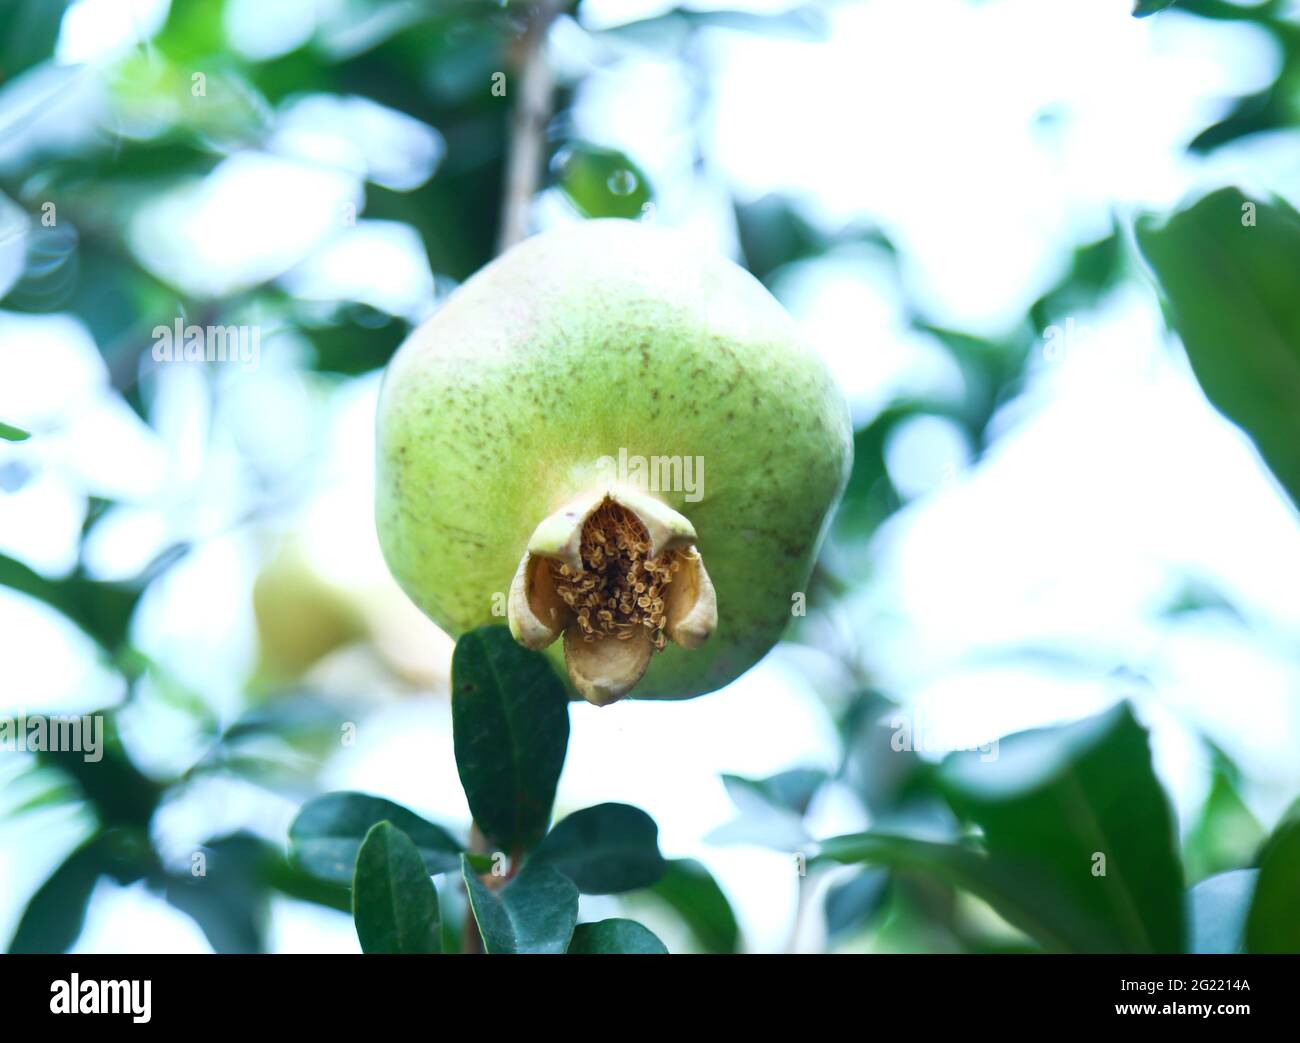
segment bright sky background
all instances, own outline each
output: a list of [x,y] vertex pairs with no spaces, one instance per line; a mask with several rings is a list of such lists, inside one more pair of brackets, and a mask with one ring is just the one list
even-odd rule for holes
[[[1165,332],[1152,288],[1137,281],[1074,320],[1087,330],[1061,358],[1039,357],[1030,389],[997,420],[1002,437],[976,466],[959,433],[936,420],[903,432],[889,448],[891,475],[920,498],[893,519],[869,551],[873,581],[857,605],[866,660],[885,688],[960,745],[1090,713],[1127,696],[1154,731],[1158,767],[1186,820],[1203,796],[1206,733],[1243,763],[1250,802],[1268,823],[1300,788],[1299,520],[1243,435],[1210,408]],[[736,249],[725,189],[751,201],[770,191],[792,191],[828,227],[868,217],[901,248],[904,289],[929,320],[978,334],[1003,332],[1062,274],[1072,246],[1105,235],[1112,216],[1172,207],[1199,188],[1230,182],[1300,200],[1300,146],[1295,133],[1259,137],[1198,161],[1183,146],[1236,96],[1270,82],[1279,59],[1270,41],[1250,30],[1176,14],[1134,21],[1129,0],[870,0],[833,8],[831,40],[813,44],[712,30],[702,38],[699,67],[714,93],[703,112],[680,68],[630,47],[589,79],[577,99],[580,134],[629,152],[657,187],[655,220],[685,228],[716,249]],[[195,373],[166,371],[149,428],[112,392],[89,332],[71,317],[0,314],[0,416],[46,433],[23,446],[0,445],[0,549],[53,576],[72,567],[87,493],[123,500],[87,550],[88,567],[101,576],[128,576],[175,538],[199,537],[197,550],[148,593],[135,623],[135,641],[228,714],[255,653],[249,594],[263,548],[237,522],[251,495],[236,461],[250,439],[291,468],[323,443],[311,504],[295,521],[312,561],[338,584],[370,592],[403,619],[377,550],[370,513],[375,376],[326,392],[293,371],[291,341],[264,343],[261,369],[232,380],[217,418]],[[432,304],[433,277],[410,230],[364,219],[364,180],[409,187],[432,177],[445,149],[438,130],[360,99],[306,97],[282,113],[272,152],[238,154],[132,217],[130,239],[141,262],[193,291],[221,293],[273,276],[304,297],[349,296],[415,319]],[[704,842],[733,815],[719,772],[761,775],[805,764],[833,767],[834,731],[815,689],[835,681],[834,665],[811,650],[784,646],[729,689],[688,703],[576,707],[560,812],[612,799],[643,805],[659,822],[665,853],[707,861],[737,904],[752,949],[784,948],[795,909],[794,879],[785,856]],[[882,258],[863,253],[821,259],[782,273],[776,289],[836,370],[864,421],[900,389],[943,387],[958,379],[931,342],[905,329],[904,299]],[[373,791],[462,826],[469,817],[453,766],[446,700],[392,697],[364,722],[366,740],[330,762],[326,785]],[[121,694],[72,626],[32,601],[0,589],[1,713],[89,709]],[[78,950],[207,949],[191,922],[145,891],[101,885]],[[78,71],[77,110],[95,118],[93,64],[131,41],[125,7],[145,33],[160,26],[166,3],[78,0],[65,15],[56,74]],[[57,811],[26,817],[0,833],[0,938],[13,930],[22,902],[87,828],[82,814]],[[280,838],[294,810],[215,783],[161,816],[158,832],[177,851],[228,821]],[[231,4],[226,31],[247,54],[274,53],[306,37],[324,4]],[[276,906],[273,937],[284,950],[356,949],[347,918],[285,901]],[[131,747],[158,770],[185,763],[193,742],[147,697]],[[1201,615],[1170,623],[1159,612],[1187,576],[1213,582],[1241,608],[1245,623]],[[555,30],[555,60],[571,70],[611,57],[570,23]],[[593,28],[668,9],[668,3],[587,0],[584,17]],[[1077,670],[1011,655],[1019,648],[1049,645],[1074,652]],[[818,822],[829,833],[863,825],[832,794]],[[404,616],[423,651],[445,658],[446,643]],[[695,171],[689,121],[706,126],[704,172]],[[555,197],[538,205],[541,224],[574,219]],[[345,233],[326,216],[351,203],[363,218]],[[4,477],[14,465],[32,469],[33,478],[10,492]],[[1145,684],[1112,674],[1122,664],[1145,674]],[[0,789],[17,767],[0,760]],[[726,4],[779,11],[781,3]]]

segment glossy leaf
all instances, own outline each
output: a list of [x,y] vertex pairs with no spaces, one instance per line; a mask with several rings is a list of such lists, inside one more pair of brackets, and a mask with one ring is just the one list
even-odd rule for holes
[[442,951],[438,897],[420,852],[405,833],[386,821],[377,824],[369,831],[357,855],[353,889],[353,917],[363,952],[369,954],[430,954]]
[[652,893],[671,908],[681,917],[701,949],[709,953],[731,954],[737,952],[739,945],[739,927],[728,899],[708,870],[699,862],[687,859],[666,861],[664,873],[652,889]]
[[1148,216],[1137,223],[1137,238],[1143,253],[1154,271],[1167,302],[1169,320],[1182,339],[1196,377],[1215,406],[1250,434],[1265,461],[1300,506],[1300,295],[1296,291],[1296,274],[1300,269],[1300,215],[1286,205],[1248,200],[1238,189],[1222,189],[1160,224]]
[[549,824],[556,787],[565,757],[569,731],[567,699],[562,684],[542,655],[518,646],[505,627],[484,627],[466,634],[457,642],[452,665],[454,746],[459,775],[475,820],[485,836],[511,853],[537,844]]
[[611,918],[597,922],[581,924],[576,927],[568,950],[569,954],[594,955],[619,954],[668,954],[667,948],[655,934],[638,922],[629,919]]
[[497,891],[485,885],[465,858],[462,863],[462,873],[485,952],[490,954],[563,953],[567,950],[577,922],[578,892],[573,882],[553,867],[546,865],[525,865],[516,878]]
[[549,863],[570,878],[583,894],[616,894],[654,885],[664,873],[665,863],[658,847],[658,827],[650,816],[640,809],[625,804],[605,803],[573,813],[561,821],[547,834],[532,856],[530,864]]
[[351,885],[358,852],[367,834],[379,822],[388,821],[407,835],[418,850],[430,875],[455,871],[459,866],[462,847],[451,834],[400,805],[385,799],[355,792],[342,791],[322,795],[304,805],[289,830],[292,856],[301,869],[319,878],[347,886]]
[[1024,732],[1001,739],[996,759],[979,753],[956,753],[944,760],[939,783],[957,812],[981,827],[989,854],[1000,863],[1019,867],[1043,878],[1102,933],[1104,951],[1181,951],[1183,944],[1183,872],[1177,856],[1173,813],[1152,769],[1147,736],[1125,703],[1070,725]]

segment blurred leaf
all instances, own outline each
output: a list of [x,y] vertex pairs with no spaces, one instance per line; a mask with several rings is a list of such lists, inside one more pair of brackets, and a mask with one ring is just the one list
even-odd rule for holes
[[107,828],[123,827],[129,831],[146,832],[166,788],[139,771],[129,758],[121,741],[115,714],[102,711],[87,716],[100,722],[100,760],[87,760],[86,753],[70,749],[48,750],[37,753],[39,764],[57,769],[76,784],[82,797],[90,804],[101,824]]
[[1135,8],[1133,13],[1135,17],[1144,17],[1155,13],[1173,5],[1177,0],[1135,0]]
[[526,864],[517,877],[498,891],[491,890],[476,875],[467,859],[462,859],[462,874],[486,953],[565,953],[575,930],[578,908],[578,890],[572,882],[552,866]]
[[964,846],[875,833],[863,833],[832,838],[822,843],[813,862],[862,863],[918,872],[967,891],[988,903],[999,915],[1053,952],[1107,952],[1111,937],[1072,905],[1054,883],[1016,866],[1012,866]]
[[861,928],[881,907],[887,892],[889,873],[881,869],[867,869],[841,883],[836,883],[828,889],[825,900],[825,911],[828,935],[831,940]]
[[1100,714],[1065,726],[1026,731],[1001,739],[996,760],[979,753],[954,753],[943,761],[941,786],[958,813],[980,825],[990,855],[1002,864],[1018,866],[1046,880],[1106,936],[1105,951],[1180,952],[1184,944],[1182,867],[1177,857],[1174,821],[1168,800],[1153,772],[1147,734],[1124,703]]
[[598,922],[579,924],[575,929],[568,950],[569,954],[597,955],[616,954],[667,954],[668,950],[661,940],[646,927],[633,920],[617,918],[610,918]]
[[455,753],[459,775],[476,823],[490,841],[503,846],[508,853],[537,844],[549,824],[557,782],[564,762],[569,734],[568,704],[563,686],[544,657],[517,644],[505,627],[483,627],[462,636],[456,643],[452,667],[452,710]]
[[1280,201],[1276,205],[1248,200],[1238,189],[1220,189],[1160,224],[1148,215],[1137,223],[1137,239],[1162,288],[1171,324],[1181,336],[1197,378],[1215,406],[1249,433],[1264,459],[1296,503],[1300,506],[1300,296],[1296,292],[1295,272],[1300,271],[1300,215]]
[[64,12],[70,0],[7,0],[0,8],[0,83],[7,82],[29,67],[51,56],[58,36]]
[[[349,311],[350,318],[333,325],[302,326],[302,330],[316,350],[315,370],[352,376],[374,371],[385,366],[407,335],[410,327],[404,322],[373,310],[357,306]],[[364,324],[356,320],[363,317],[368,321]]]
[[805,217],[797,200],[787,195],[770,194],[751,204],[735,203],[736,223],[746,267],[755,277],[767,283],[776,271],[789,264],[818,257],[838,247],[853,244],[869,244],[893,256],[896,248],[880,230],[872,226],[853,224],[832,233],[824,232]]
[[690,930],[700,948],[709,953],[733,954],[738,950],[739,928],[728,899],[707,869],[695,860],[670,860],[665,863],[665,871],[651,892],[676,912]]
[[1300,953],[1300,809],[1293,809],[1276,828],[1261,855],[1257,881],[1246,927],[1246,949],[1253,953]]
[[1218,751],[1209,792],[1199,817],[1188,832],[1184,842],[1184,861],[1188,880],[1197,880],[1250,864],[1266,836],[1265,830],[1242,800],[1238,792],[1235,769]]
[[1256,869],[1241,869],[1226,872],[1207,878],[1188,890],[1187,915],[1191,937],[1189,951],[1199,954],[1235,954],[1243,951],[1245,926],[1258,875]]
[[407,835],[385,820],[372,827],[358,852],[352,893],[354,921],[363,952],[367,954],[432,954],[441,952],[441,936],[438,897],[421,854]]
[[662,14],[602,30],[600,34],[666,50],[677,50],[683,46],[692,33],[701,29],[725,29],[810,42],[826,40],[829,30],[825,12],[815,5],[808,4],[769,14],[738,10],[695,10],[681,6]]
[[86,908],[96,884],[103,875],[125,885],[136,882],[154,867],[155,859],[145,834],[128,831],[110,831],[95,835],[73,851],[36,892],[27,904],[9,947],[10,953],[59,953],[67,951],[77,939],[83,927]]
[[653,886],[664,874],[665,864],[658,847],[658,827],[652,818],[641,809],[626,804],[606,803],[575,812],[558,823],[544,838],[530,858],[530,864],[551,864],[571,879],[583,894],[614,894]]
[[41,576],[24,564],[0,553],[0,584],[39,599],[67,616],[109,652],[114,652],[124,643],[132,614],[143,591],[143,584],[99,582],[86,577],[79,571],[65,578],[53,580]]
[[19,428],[0,421],[0,439],[12,442],[21,442],[27,440],[30,436],[29,432]]
[[751,779],[725,773],[722,777],[729,794],[739,803],[750,795],[756,796],[765,803],[775,808],[791,812],[801,817],[805,815],[814,796],[829,779],[828,773],[820,769],[794,769],[761,779]]
[[378,822],[387,821],[413,841],[431,875],[454,871],[459,867],[462,845],[446,830],[422,818],[403,806],[379,797],[345,791],[325,794],[305,804],[289,828],[292,856],[299,867],[319,878],[338,884],[351,885],[358,852],[367,834]]
[[203,873],[168,873],[162,879],[163,891],[168,902],[195,920],[216,952],[247,954],[266,951],[266,924],[269,913],[267,890],[264,884],[262,868],[267,856],[267,844],[259,838],[243,832],[210,841],[204,845]]
[[588,218],[640,218],[652,197],[645,173],[621,151],[599,147],[581,142],[571,142],[552,161],[560,187],[581,213]]

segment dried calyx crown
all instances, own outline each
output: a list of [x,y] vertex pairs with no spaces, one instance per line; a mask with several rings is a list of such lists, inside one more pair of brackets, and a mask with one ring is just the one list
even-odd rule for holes
[[575,689],[592,704],[605,705],[625,696],[644,674],[654,654],[670,640],[687,650],[699,646],[717,627],[716,594],[695,544],[697,534],[687,518],[641,490],[616,486],[582,496],[544,519],[535,529],[512,583],[508,601],[509,628],[518,642],[539,651],[563,635],[566,666]]

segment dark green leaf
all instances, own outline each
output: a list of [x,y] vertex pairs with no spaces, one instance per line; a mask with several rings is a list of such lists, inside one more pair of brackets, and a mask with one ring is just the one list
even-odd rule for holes
[[1103,713],[1067,726],[1028,731],[1002,739],[995,759],[980,753],[953,753],[944,762],[939,781],[956,811],[981,826],[990,855],[1003,864],[1017,866],[1046,880],[1105,936],[1105,951],[1181,951],[1184,942],[1182,869],[1176,853],[1174,821],[1169,803],[1152,770],[1147,735],[1125,703]]
[[387,820],[413,840],[430,874],[453,872],[459,867],[462,846],[443,828],[427,821],[404,807],[382,798],[354,792],[334,792],[317,797],[303,806],[289,830],[292,855],[297,865],[318,878],[338,884],[351,885],[358,852],[367,834],[379,822]]
[[11,941],[9,951],[13,953],[63,953],[75,942],[83,927],[86,908],[95,885],[102,876],[108,876],[125,885],[138,880],[154,866],[154,857],[143,834],[124,831],[114,831],[96,835],[77,848],[51,875],[29,901]]
[[550,864],[568,876],[584,894],[616,894],[654,885],[664,873],[665,864],[658,847],[658,828],[652,818],[642,810],[625,804],[607,803],[575,812],[557,824],[545,837],[529,862]]
[[1144,17],[1155,13],[1173,5],[1177,0],[1135,0],[1134,17]]
[[1246,928],[1246,948],[1253,953],[1300,953],[1300,812],[1293,811],[1275,830],[1261,855],[1257,882]]
[[438,897],[421,854],[409,837],[385,820],[377,824],[367,834],[357,855],[353,889],[353,916],[362,951],[367,954],[433,954],[442,951]]
[[1071,906],[1053,882],[1016,867],[1003,864],[972,848],[884,834],[864,833],[833,838],[822,843],[814,861],[832,861],[844,864],[864,863],[920,872],[981,898],[1013,925],[1021,929],[1049,950],[1064,952],[1104,952],[1110,937]]
[[727,954],[736,953],[739,941],[739,928],[728,899],[707,869],[695,860],[672,860],[665,863],[665,872],[652,890],[653,894],[676,912],[687,925],[699,946],[706,952]]
[[612,918],[593,923],[585,923],[577,926],[568,949],[569,954],[599,955],[608,954],[668,954],[667,948],[655,934],[638,922],[629,919]]
[[209,841],[203,848],[202,872],[195,873],[193,863],[187,873],[163,873],[156,879],[168,902],[194,919],[216,952],[246,954],[266,951],[267,892],[264,886],[264,866],[275,856],[265,841],[248,833],[237,833]]
[[22,429],[0,421],[0,439],[12,442],[19,442],[27,440],[30,436],[29,432]]
[[1138,221],[1137,239],[1166,297],[1168,318],[1181,337],[1197,378],[1215,406],[1249,433],[1264,459],[1296,503],[1300,506],[1300,294],[1296,294],[1296,272],[1300,270],[1300,215],[1285,205],[1250,201],[1238,189],[1222,189],[1160,224],[1148,217]]
[[462,872],[474,915],[486,953],[566,953],[577,922],[578,890],[569,879],[552,866],[526,864],[517,877],[499,891],[495,891],[483,883],[475,873],[467,859],[462,860]]
[[543,655],[518,646],[505,627],[484,627],[462,636],[456,645],[452,665],[454,746],[459,775],[476,823],[490,840],[511,852],[537,844],[549,824],[556,787],[566,753],[569,731],[567,699],[562,685]]
[[1242,953],[1247,918],[1258,875],[1258,869],[1243,869],[1225,872],[1202,881],[1187,892],[1187,912],[1191,939],[1190,951],[1200,954]]

